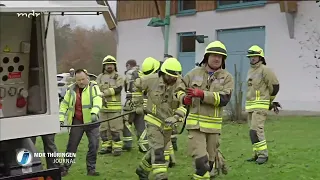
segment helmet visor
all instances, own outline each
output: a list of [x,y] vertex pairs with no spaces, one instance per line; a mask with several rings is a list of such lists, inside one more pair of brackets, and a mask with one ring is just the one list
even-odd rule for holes
[[170,75],[177,77],[179,75],[181,75],[181,71],[172,71],[174,70],[165,69],[166,72]]
[[116,63],[116,61],[112,60],[114,59],[109,58],[105,60],[104,60],[103,64],[105,64]]
[[221,54],[226,56],[227,52],[225,49],[218,47],[213,47],[209,48],[205,51],[208,53],[214,53]]
[[261,52],[250,50],[249,51],[248,49],[247,54],[248,52],[247,57],[254,56],[261,56]]
[[143,72],[144,75],[148,75],[154,72],[154,67],[153,69]]

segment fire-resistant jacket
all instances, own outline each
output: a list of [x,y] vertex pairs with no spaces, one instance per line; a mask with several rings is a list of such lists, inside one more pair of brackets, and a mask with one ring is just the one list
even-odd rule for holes
[[[88,86],[83,89],[81,98],[82,100],[82,107],[83,119],[84,123],[90,123],[91,121],[91,114],[95,114],[98,115],[100,110],[102,106],[102,102],[101,93],[97,83],[96,83],[92,81],[90,82],[89,82]],[[60,105],[60,109],[59,116],[60,122],[64,122],[65,118],[66,114],[68,119],[68,124],[72,124],[72,121],[74,116],[75,110],[76,96],[76,92],[77,84],[75,83],[71,85],[70,85],[65,95],[63,100]]]
[[139,70],[140,69],[136,66],[129,70],[125,73],[126,77],[124,81],[124,85],[126,94],[126,100],[134,100],[132,101],[140,100],[142,99],[142,95],[133,91],[133,84],[136,79],[140,77]]
[[180,84],[177,90],[177,96],[183,103],[183,99],[186,94],[186,88],[198,88],[204,90],[204,97],[202,100],[199,98],[193,98],[186,124],[186,129],[200,129],[201,132],[210,133],[221,133],[222,122],[223,108],[230,100],[232,92],[234,88],[234,81],[232,75],[226,70],[222,69],[215,71],[213,75],[209,76],[208,72],[206,71],[205,67],[197,67],[190,71],[184,78],[185,83]]
[[247,79],[247,86],[248,84],[246,99],[246,106],[245,108],[247,112],[251,112],[255,110],[268,110],[269,108],[270,103],[273,101],[279,90],[279,82],[276,76],[272,71],[272,70],[264,65],[260,62],[258,64],[252,65],[248,72]]
[[[181,122],[186,113],[186,109],[181,105],[176,97],[174,92],[178,84],[180,84],[181,79],[178,78],[177,82],[173,86],[169,86],[164,83],[163,78],[156,74],[147,75],[137,79],[134,84],[135,90],[140,93],[145,92],[147,96],[147,103],[146,110],[153,113],[145,115],[144,119],[148,122],[157,126],[161,128],[167,129],[171,129],[171,127],[166,126],[164,122],[165,119],[176,115],[180,118],[177,119]],[[175,111],[172,109],[177,109]]]
[[[123,84],[123,78],[115,71],[109,74],[107,73],[102,73],[97,77],[96,81],[98,84],[102,93],[103,99],[103,103],[102,107],[101,112],[121,112],[122,108],[121,101],[121,92]],[[105,92],[106,90],[110,92],[110,96],[105,96]]]

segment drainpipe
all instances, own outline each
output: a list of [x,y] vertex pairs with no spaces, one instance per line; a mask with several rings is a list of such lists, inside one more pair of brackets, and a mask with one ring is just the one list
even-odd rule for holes
[[171,2],[170,0],[166,0],[165,13],[165,22],[167,22],[165,26],[164,35],[164,56],[165,58],[167,54],[168,55],[169,38],[169,36],[170,30],[169,32],[170,24],[170,18],[171,12],[170,14],[171,8]]

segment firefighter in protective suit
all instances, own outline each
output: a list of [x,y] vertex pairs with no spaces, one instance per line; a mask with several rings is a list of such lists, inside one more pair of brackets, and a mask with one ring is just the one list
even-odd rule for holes
[[267,116],[267,112],[272,105],[272,103],[279,90],[279,82],[275,74],[266,66],[266,62],[264,57],[264,53],[263,49],[256,45],[250,47],[247,55],[250,59],[250,63],[251,67],[248,72],[247,79],[247,87],[246,104],[245,108],[248,113],[248,122],[250,129],[249,133],[253,149],[254,156],[251,158],[247,160],[259,164],[263,164],[268,161],[268,153],[266,140],[264,130],[264,124]]
[[[147,134],[149,145],[149,149],[136,170],[136,174],[138,175],[140,180],[148,180],[149,173],[152,171],[155,180],[168,180],[167,170],[167,166],[165,161],[164,150],[171,137],[172,131],[172,125],[183,120],[186,110],[183,106],[181,106],[174,92],[181,80],[180,78],[182,69],[180,62],[174,58],[169,58],[161,65],[161,70],[157,73],[142,77],[135,81],[136,92],[141,92],[145,91],[147,95],[147,105],[145,109],[146,114],[144,118],[147,124]],[[136,107],[136,112],[140,114],[144,113],[144,109],[142,105]]]
[[75,83],[75,79],[74,75],[75,77],[75,72],[74,68],[70,68],[69,72],[70,76],[68,77],[66,81],[67,83],[67,85],[71,85],[71,84]]
[[184,78],[185,83],[181,83],[178,89],[178,97],[183,104],[190,106],[190,112],[186,121],[186,128],[188,131],[188,142],[189,150],[194,160],[196,171],[193,175],[193,179],[201,179],[210,180],[210,173],[208,173],[214,169],[215,162],[217,157],[219,144],[219,136],[221,132],[222,124],[223,107],[227,105],[230,100],[232,92],[234,88],[234,81],[232,76],[225,68],[225,62],[227,55],[226,46],[219,41],[212,42],[206,47],[204,57],[199,67],[195,68],[186,74]]
[[[101,74],[99,74],[96,80],[101,90],[103,98],[103,105],[100,112],[100,119],[103,120],[111,118],[120,115],[122,110],[121,99],[121,92],[123,84],[123,78],[117,73],[117,69],[116,65],[117,65],[116,59],[112,56],[108,55],[103,59],[102,64],[103,68]],[[122,117],[109,121],[101,123],[100,130],[100,134],[102,142],[100,153],[101,154],[113,153],[113,155],[117,156],[121,155],[123,143],[120,136],[123,129],[123,118]]]
[[[142,64],[142,66],[141,70],[144,75],[148,75],[156,73],[160,70],[161,64],[161,62],[151,57],[147,57]],[[176,142],[176,140],[177,139],[175,135],[171,135],[171,140],[165,148],[164,152],[166,163],[168,166],[169,167],[173,167],[176,163],[172,142],[173,142],[172,140],[175,140],[174,142]],[[147,96],[145,93],[143,101],[144,107],[146,107],[147,103]],[[176,130],[175,126],[173,126],[173,131]]]
[[[138,143],[140,153],[141,152],[146,152],[148,149],[148,143],[146,135],[144,117],[144,115],[133,113],[132,114],[125,116],[124,115],[124,120],[123,139],[124,143],[123,150],[125,150],[130,151],[132,147],[132,134],[134,134],[132,131],[132,123],[133,123],[137,133]],[[123,108],[123,111],[129,111],[133,110],[133,97],[139,98],[142,99],[142,95],[140,93],[136,94],[133,90],[133,84],[136,79],[139,78],[139,69],[137,65],[135,60],[128,60],[126,64],[127,70],[125,74],[126,75],[125,82],[124,81],[126,96],[126,100],[125,104]]]

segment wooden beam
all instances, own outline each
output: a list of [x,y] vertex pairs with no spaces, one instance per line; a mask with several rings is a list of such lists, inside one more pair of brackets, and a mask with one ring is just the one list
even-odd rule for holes
[[159,11],[159,14],[158,14],[160,18],[164,18],[165,16],[165,1],[163,1],[155,0],[156,9],[160,10]]
[[107,6],[109,7],[109,11],[107,12],[102,12],[103,15],[109,29],[112,30],[116,28],[117,21],[115,16],[111,9],[109,4],[108,1],[102,0],[103,1],[99,0],[96,0],[99,5]]
[[293,13],[297,12],[298,4],[297,6],[297,1],[280,1],[279,3],[280,7],[280,11],[282,12]]

